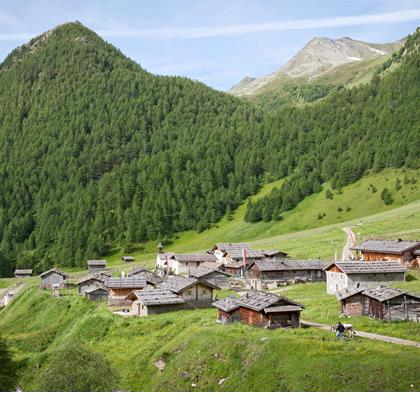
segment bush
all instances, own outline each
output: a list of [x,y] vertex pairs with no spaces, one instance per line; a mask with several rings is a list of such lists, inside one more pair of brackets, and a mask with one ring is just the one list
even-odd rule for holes
[[330,189],[327,189],[325,193],[325,197],[328,199],[332,199],[331,200],[333,199],[333,194]]
[[15,391],[17,386],[17,367],[12,358],[7,345],[4,339],[0,336],[0,391]]
[[109,363],[103,354],[94,352],[77,342],[64,349],[60,350],[50,358],[48,366],[41,375],[39,389],[46,391],[114,391],[118,389],[118,377],[111,368]]
[[402,188],[401,184],[401,180],[398,178],[397,177],[395,184],[395,188],[397,191],[401,189]]
[[391,205],[394,201],[390,192],[387,188],[384,188],[381,193],[381,198],[383,201],[385,205]]

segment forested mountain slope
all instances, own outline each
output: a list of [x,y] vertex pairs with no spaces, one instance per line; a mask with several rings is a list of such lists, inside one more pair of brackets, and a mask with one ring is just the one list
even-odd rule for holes
[[247,219],[251,221],[280,219],[282,211],[293,208],[303,198],[320,189],[320,184],[330,179],[336,187],[356,181],[369,169],[380,170],[386,167],[419,167],[418,91],[419,81],[418,31],[411,37],[397,59],[399,66],[386,65],[391,71],[378,74],[370,85],[334,93],[331,98],[310,108],[285,110],[274,114],[265,114],[251,104],[184,78],[155,76],[147,72],[79,23],[70,23],[55,28],[13,52],[0,67],[0,171],[2,182],[0,198],[0,226],[1,274],[10,274],[14,264],[41,270],[56,264],[64,266],[83,266],[86,259],[104,255],[112,244],[122,245],[171,236],[176,232],[188,229],[202,230],[212,225],[228,210],[234,209],[247,196],[255,193],[263,182],[288,177],[282,187],[248,208]]

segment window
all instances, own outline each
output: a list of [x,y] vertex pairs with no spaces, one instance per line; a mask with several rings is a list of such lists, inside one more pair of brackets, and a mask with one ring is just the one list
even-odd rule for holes
[[203,295],[207,294],[207,290],[205,289],[203,289],[202,293]]
[[192,290],[188,290],[187,293],[188,295],[192,295]]

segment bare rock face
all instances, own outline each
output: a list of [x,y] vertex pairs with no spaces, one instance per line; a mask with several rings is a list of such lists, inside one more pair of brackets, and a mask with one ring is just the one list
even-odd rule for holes
[[332,39],[324,37],[315,37],[309,42],[291,59],[277,71],[269,75],[258,78],[254,78],[247,76],[229,90],[229,93],[238,96],[249,96],[255,94],[264,86],[273,81],[280,79],[293,79],[300,78],[308,81],[313,80],[336,67],[347,63],[358,62],[389,55],[395,50],[399,49],[403,44],[403,40],[398,41],[390,44],[373,44],[355,40],[351,38],[347,37],[336,39]]

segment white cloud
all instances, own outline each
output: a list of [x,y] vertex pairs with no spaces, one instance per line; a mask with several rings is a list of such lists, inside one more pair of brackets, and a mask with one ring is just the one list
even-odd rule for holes
[[420,8],[400,11],[373,14],[350,16],[294,20],[251,24],[211,27],[181,28],[166,28],[146,29],[124,28],[101,30],[97,31],[99,35],[106,37],[145,38],[170,39],[188,39],[223,36],[230,36],[271,31],[300,30],[309,29],[339,27],[391,23],[396,23],[406,21],[420,20]]

